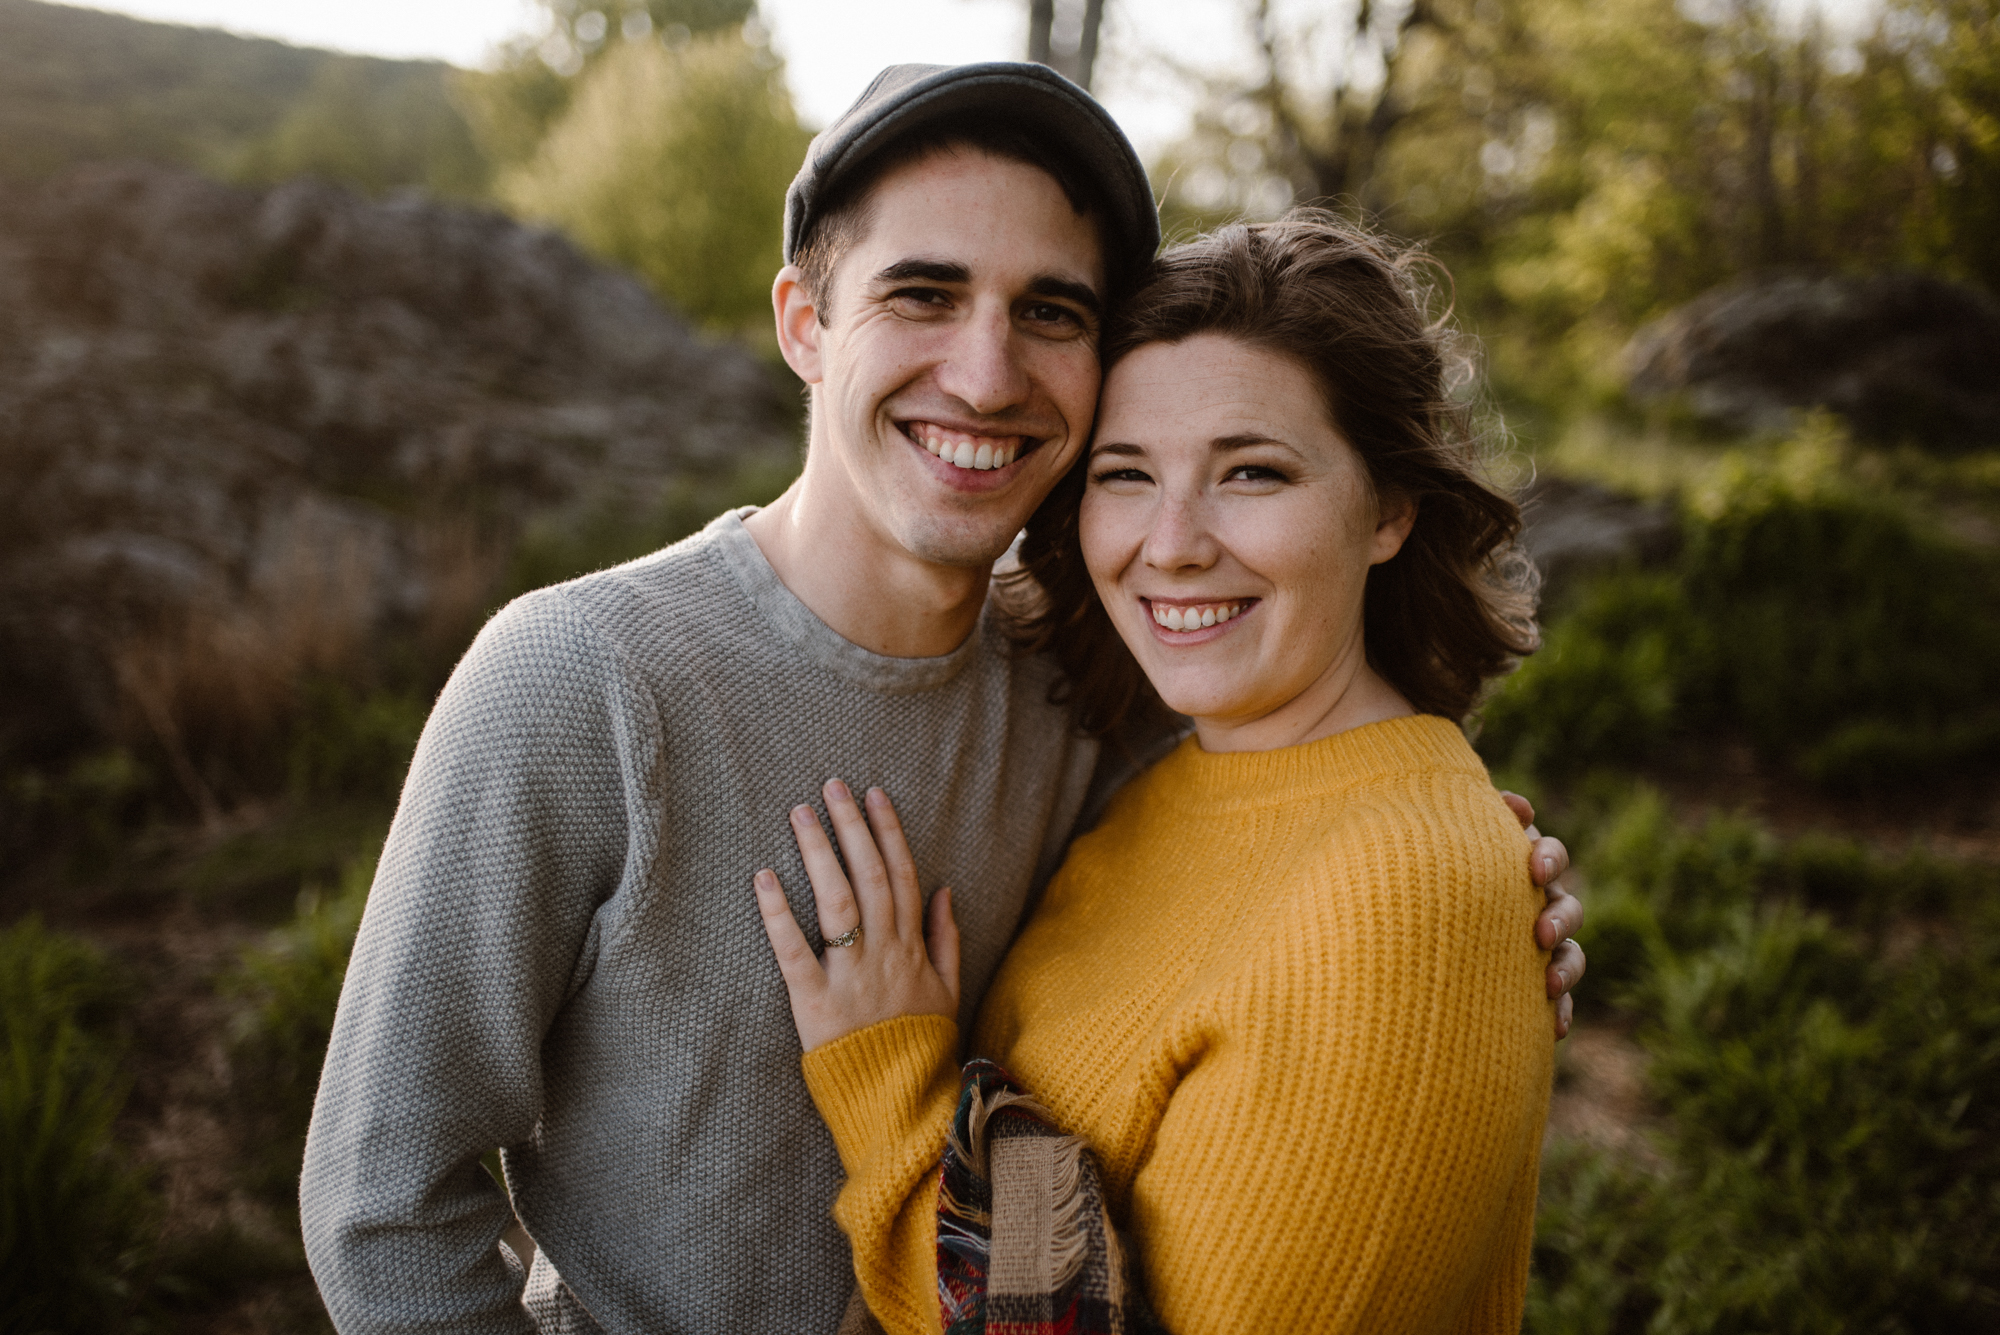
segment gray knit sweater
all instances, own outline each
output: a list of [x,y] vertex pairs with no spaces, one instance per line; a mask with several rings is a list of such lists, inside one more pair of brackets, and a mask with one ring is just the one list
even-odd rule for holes
[[[633,563],[518,599],[487,625],[446,686],[420,742],[355,945],[308,1141],[301,1198],[308,1257],[341,1332],[590,1330],[621,1332],[833,1332],[853,1287],[846,1244],[829,1217],[840,1165],[800,1077],[798,1041],[750,887],[755,868],[775,866],[816,947],[815,913],[785,813],[831,777],[884,786],[898,803],[927,887],[956,887],[968,1017],[1008,944],[1031,891],[1054,870],[1078,817],[1124,776],[1046,702],[1050,665],[1010,660],[990,623],[947,657],[911,660],[872,655],[838,636],[783,587],[735,513],[685,542]],[[515,1209],[541,1250],[528,1285],[496,1246],[509,1206],[477,1160],[500,1146]]]

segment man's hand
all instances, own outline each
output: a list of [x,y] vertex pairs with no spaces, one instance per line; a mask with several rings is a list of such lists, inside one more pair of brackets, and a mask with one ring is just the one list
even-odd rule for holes
[[1559,839],[1541,835],[1534,825],[1533,805],[1516,793],[1504,792],[1500,795],[1521,822],[1529,841],[1530,872],[1536,884],[1544,888],[1549,901],[1535,923],[1536,940],[1542,949],[1553,951],[1547,971],[1548,996],[1558,999],[1555,1034],[1559,1040],[1569,1032],[1573,1018],[1573,1000],[1569,993],[1585,973],[1584,951],[1572,938],[1583,920],[1582,904],[1561,885],[1560,879],[1569,867],[1569,854]]

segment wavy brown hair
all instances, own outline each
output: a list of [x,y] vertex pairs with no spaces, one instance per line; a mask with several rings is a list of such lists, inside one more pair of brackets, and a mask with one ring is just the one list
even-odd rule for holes
[[[1101,351],[1105,373],[1140,346],[1216,333],[1288,358],[1305,369],[1324,396],[1335,427],[1360,458],[1377,496],[1416,504],[1416,523],[1396,556],[1370,569],[1363,603],[1367,662],[1420,712],[1461,720],[1474,708],[1486,679],[1505,672],[1535,647],[1533,571],[1518,550],[1520,509],[1483,479],[1481,442],[1462,390],[1471,378],[1471,358],[1460,351],[1448,315],[1433,319],[1435,261],[1323,210],[1301,207],[1272,223],[1230,226],[1163,252],[1138,291],[1108,322]],[[1017,568],[1004,577],[1015,645],[1024,652],[1051,652],[1064,670],[1055,698],[1067,701],[1081,730],[1109,734],[1136,713],[1164,709],[1102,607],[1082,558],[1077,520],[1089,462],[1087,451],[1028,522]]]

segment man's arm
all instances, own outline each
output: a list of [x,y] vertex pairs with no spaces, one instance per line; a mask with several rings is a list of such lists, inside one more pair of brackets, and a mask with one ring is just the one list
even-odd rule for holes
[[543,1102],[539,1045],[572,982],[595,910],[618,886],[627,859],[629,763],[619,744],[635,709],[609,651],[559,591],[520,599],[489,623],[454,673],[423,733],[385,849],[347,973],[307,1145],[300,1199],[308,1258],[335,1323],[342,1332],[524,1332],[533,1329],[519,1305],[522,1281],[494,1245],[512,1216],[506,1198],[478,1163],[483,1152],[529,1139]]

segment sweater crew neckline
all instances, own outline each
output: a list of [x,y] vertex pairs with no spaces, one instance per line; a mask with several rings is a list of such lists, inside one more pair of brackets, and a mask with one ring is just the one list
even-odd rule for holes
[[1435,715],[1413,715],[1360,726],[1308,743],[1265,751],[1210,753],[1202,749],[1196,736],[1189,736],[1159,764],[1155,774],[1172,780],[1155,786],[1153,800],[1164,799],[1186,809],[1222,810],[1267,805],[1274,796],[1306,797],[1354,787],[1412,770],[1446,770],[1488,778],[1484,765],[1455,722]]
[[903,658],[877,654],[853,643],[831,628],[786,587],[742,521],[761,507],[748,506],[722,513],[708,525],[708,533],[733,577],[770,627],[808,659],[845,680],[882,694],[905,694],[933,689],[951,682],[980,651],[985,631],[984,614],[963,643],[943,657]]

